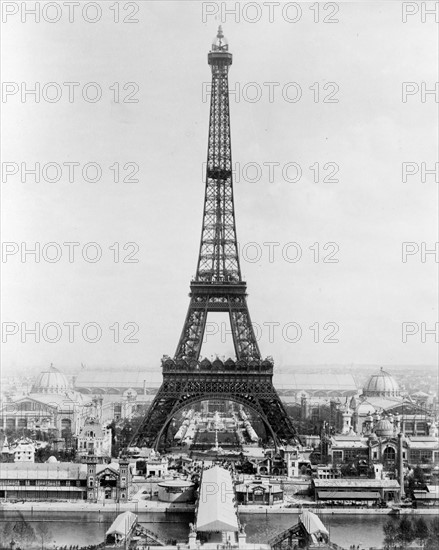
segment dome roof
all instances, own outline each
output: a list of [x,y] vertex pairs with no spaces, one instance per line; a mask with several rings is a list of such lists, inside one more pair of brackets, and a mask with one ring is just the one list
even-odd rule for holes
[[70,389],[70,385],[66,376],[51,364],[48,370],[41,371],[31,389],[31,393],[63,394]]
[[136,398],[138,394],[137,393],[132,387],[129,388],[123,392],[123,397],[130,398]]
[[46,463],[57,463],[58,461],[55,456],[51,455],[46,461]]
[[375,432],[379,437],[392,436],[394,431],[393,424],[387,419],[383,419],[379,421],[378,421],[375,428]]
[[181,488],[194,486],[194,483],[188,480],[184,480],[179,478],[175,478],[173,479],[164,481],[160,483],[158,483],[158,486],[163,487],[181,487]]
[[398,384],[391,374],[387,373],[382,367],[379,372],[371,376],[366,384],[363,389],[363,395],[368,396],[400,396],[400,390]]
[[93,417],[86,418],[86,420],[80,434],[80,438],[104,438],[104,431],[102,426],[97,419]]

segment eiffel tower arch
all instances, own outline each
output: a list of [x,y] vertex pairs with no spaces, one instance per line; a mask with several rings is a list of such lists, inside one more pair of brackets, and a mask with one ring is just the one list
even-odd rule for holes
[[[246,284],[242,279],[238,251],[235,220],[233,188],[228,79],[229,68],[232,63],[232,57],[220,26],[208,57],[212,73],[208,147],[204,206],[200,246],[196,274],[190,285],[190,303],[174,358],[165,356],[162,360],[163,382],[145,417],[131,442],[131,446],[157,448],[173,417],[186,406],[208,399],[225,399],[242,404],[254,411],[261,419],[275,446],[284,443],[294,443],[298,440],[295,429],[273,385],[273,362],[271,358],[262,359],[253,328],[247,304]],[[229,315],[236,360],[199,360],[207,318],[209,312],[223,312]]]

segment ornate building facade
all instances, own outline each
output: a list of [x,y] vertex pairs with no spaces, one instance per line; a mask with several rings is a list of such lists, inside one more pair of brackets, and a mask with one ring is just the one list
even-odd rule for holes
[[24,430],[40,431],[53,434],[58,437],[62,436],[64,430],[68,430],[74,435],[78,434],[83,422],[83,407],[85,403],[84,398],[81,394],[73,390],[66,376],[52,365],[47,369],[41,372],[32,386],[29,393],[25,395],[9,396],[2,404],[0,410],[0,429],[17,431]]
[[101,424],[94,416],[86,420],[78,436],[78,440],[77,453],[79,458],[85,459],[90,453],[98,457],[101,462],[111,458],[112,438],[112,433],[110,428],[101,425]]

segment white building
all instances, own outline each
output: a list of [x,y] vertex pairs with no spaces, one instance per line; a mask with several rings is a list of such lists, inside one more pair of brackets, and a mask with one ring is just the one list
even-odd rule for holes
[[24,430],[32,430],[55,434],[58,437],[65,437],[67,432],[76,435],[79,431],[83,420],[81,416],[85,402],[83,395],[73,390],[67,377],[52,365],[40,373],[32,386],[30,393],[26,395],[20,394],[14,396],[10,394],[0,405],[0,429],[17,431]]
[[34,463],[35,457],[35,445],[29,439],[23,439],[18,441],[12,449],[14,456],[14,462],[29,462]]
[[96,418],[92,417],[87,419],[78,437],[78,454],[80,458],[84,458],[90,454],[100,458],[111,458],[112,438],[111,428],[103,427]]
[[160,455],[151,454],[149,458],[145,460],[146,472],[146,477],[153,477],[164,478],[168,473],[168,460],[164,457],[158,456]]

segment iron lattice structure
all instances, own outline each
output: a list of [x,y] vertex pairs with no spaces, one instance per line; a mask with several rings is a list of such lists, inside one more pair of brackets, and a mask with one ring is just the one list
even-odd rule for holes
[[[212,73],[210,114],[204,209],[200,247],[196,275],[190,286],[190,303],[181,336],[173,359],[166,357],[162,360],[163,382],[147,414],[130,444],[157,448],[173,417],[182,408],[204,399],[226,399],[246,405],[260,417],[276,445],[282,442],[295,442],[297,438],[295,430],[272,383],[273,363],[271,359],[262,360],[248,310],[246,284],[242,279],[238,251],[234,207],[228,81],[228,72],[233,59],[220,27],[208,57]],[[199,361],[208,312],[228,312],[236,357],[236,361]]]

